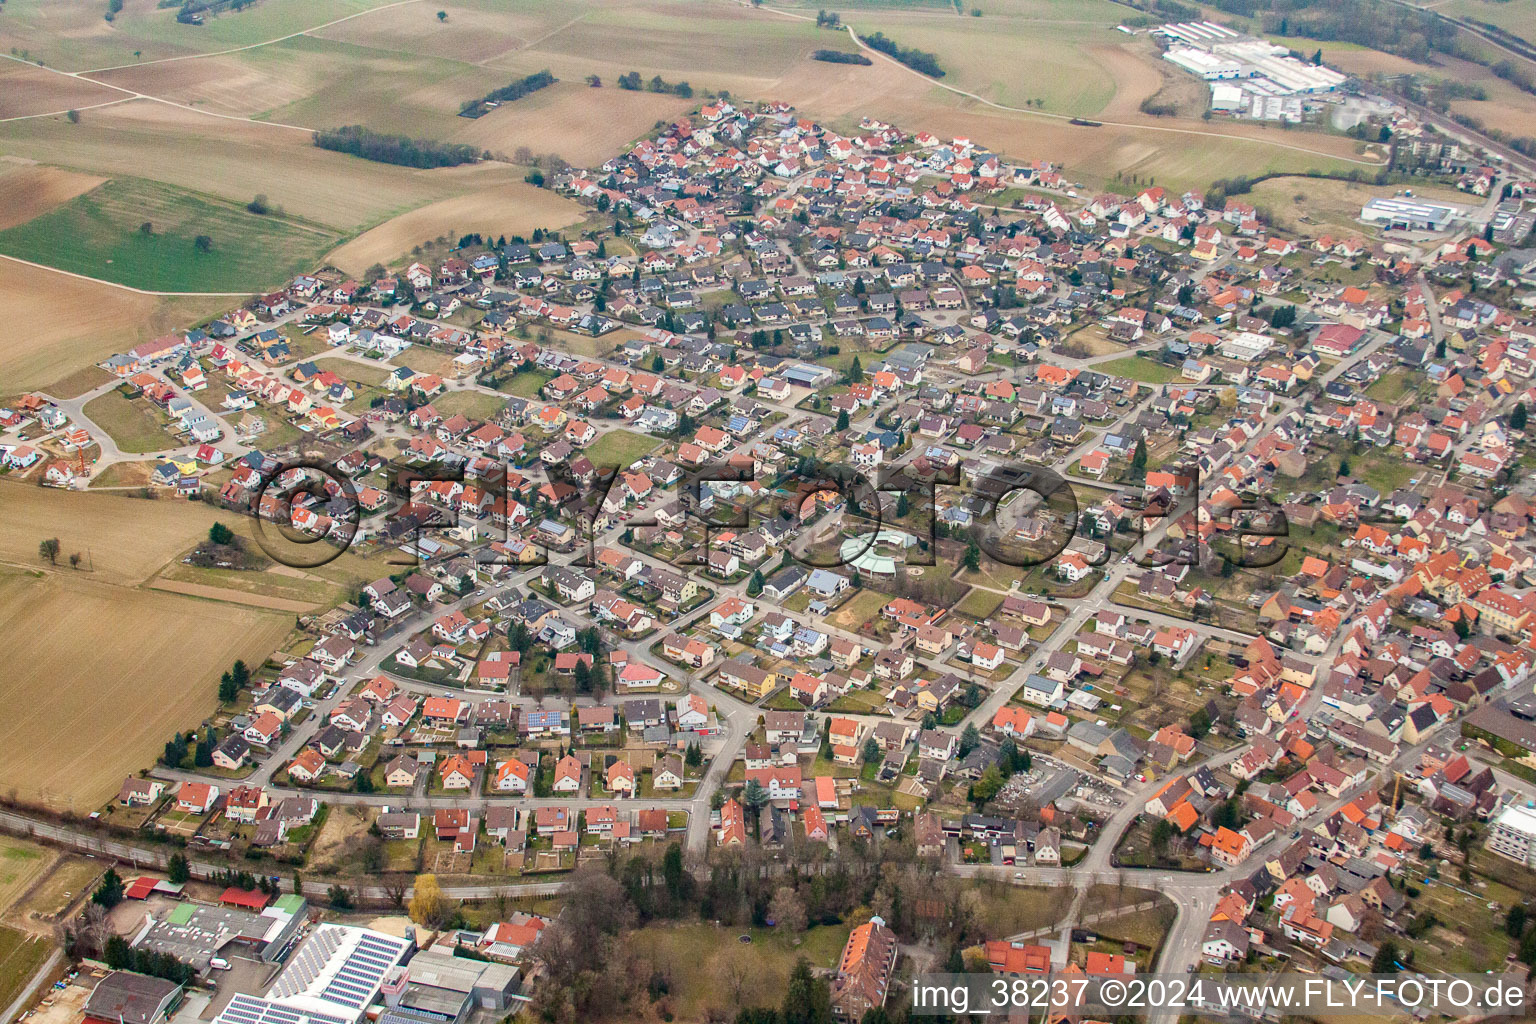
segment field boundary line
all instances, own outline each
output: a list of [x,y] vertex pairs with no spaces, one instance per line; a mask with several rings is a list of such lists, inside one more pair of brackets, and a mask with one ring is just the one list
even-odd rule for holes
[[69,73],[78,76],[187,60],[231,54],[259,48],[302,36],[363,16],[402,6],[420,2],[420,0],[397,0],[395,2],[357,12],[320,25],[310,27],[276,38],[224,50],[175,56],[113,66],[89,69]]
[[[1326,159],[1334,159],[1382,169],[1387,164],[1353,157],[1335,155],[1288,143],[1213,131],[1088,118],[1080,119],[1094,121],[1096,125],[1221,139],[1272,146]],[[867,45],[850,25],[845,25],[848,35],[863,50],[930,84],[996,109],[1024,115],[1069,122],[1079,119],[1074,116],[1016,107],[999,103],[931,77],[905,65],[886,54]],[[745,0],[730,0],[740,6],[806,22],[814,22],[812,17],[774,8],[755,6]]]
[[4,118],[0,118],[0,123],[6,123],[30,119],[63,116],[72,111],[76,112],[95,109],[124,103],[131,102],[135,97],[125,97],[81,107],[67,108],[69,109],[26,115],[21,115]]
[[[201,115],[247,123],[266,125],[310,133],[315,132],[313,128],[273,121],[262,121],[255,118],[220,113],[204,109],[86,77],[84,73],[65,71],[8,54],[0,53],[0,57],[31,67],[36,68],[125,94],[126,99],[115,102],[139,99],[159,103]],[[405,3],[417,2],[417,0],[400,0]]]
[[510,54],[530,49],[560,33],[585,18],[590,11],[583,11],[582,13],[541,35],[531,40],[521,43],[482,61],[474,62],[475,66],[486,66]]
[[164,297],[249,297],[252,292],[205,292],[159,291],[141,289],[119,283],[82,274],[0,253],[0,259],[48,271],[93,283],[108,286],[136,294]]

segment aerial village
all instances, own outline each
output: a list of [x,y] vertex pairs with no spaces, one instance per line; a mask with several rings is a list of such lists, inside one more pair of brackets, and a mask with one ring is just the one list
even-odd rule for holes
[[[683,856],[701,878],[739,861],[778,871],[875,859],[957,884],[1066,894],[1044,925],[995,931],[984,914],[942,926],[911,885],[852,928],[827,976],[835,1019],[857,1020],[892,997],[908,943],[954,941],[967,968],[1006,974],[1211,971],[1519,970],[1536,954],[1510,924],[1524,896],[1507,878],[1536,860],[1536,566],[1527,410],[1536,406],[1536,253],[1496,240],[1534,189],[1447,143],[1434,169],[1469,196],[1455,220],[1307,236],[1279,231],[1240,195],[1171,194],[1153,182],[1093,195],[1057,166],[1003,161],[979,139],[941,139],[870,119],[845,136],[774,105],[715,100],[597,167],[562,170],[545,184],[592,208],[591,230],[512,239],[471,236],[359,282],[323,269],[212,321],[110,357],[111,382],[75,401],[36,395],[0,413],[0,451],[10,474],[78,489],[104,477],[163,500],[201,500],[231,526],[188,557],[216,572],[268,573],[281,558],[246,535],[255,521],[399,565],[324,613],[306,614],[265,664],[231,666],[214,716],[133,777],[90,824],[119,837],[154,836],[184,859],[128,872],[108,927],[138,952],[169,953],[192,969],[182,981],[109,974],[91,1003],[146,1002],[154,1024],[234,953],[273,966],[305,937],[264,995],[235,994],[218,1022],[358,1021],[374,1003],[440,1020],[515,1008],[549,972],[535,941],[578,910],[488,912],[489,895],[557,892],[563,880],[627,860]],[[419,896],[425,875],[453,907],[399,935],[315,915]],[[125,453],[83,408],[110,393],[160,427],[162,447]],[[1156,903],[1156,926],[1137,939],[1115,929]],[[1044,495],[1025,486],[1048,475],[1065,487]]]

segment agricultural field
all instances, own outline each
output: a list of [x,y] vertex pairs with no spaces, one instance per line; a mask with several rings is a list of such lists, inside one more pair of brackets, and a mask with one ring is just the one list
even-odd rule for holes
[[[485,163],[426,171],[369,161],[314,147],[310,132],[226,117],[142,99],[82,112],[80,123],[71,125],[63,116],[13,122],[0,127],[0,155],[40,161],[104,175],[129,176],[152,175],[161,183],[242,205],[261,193],[290,218],[324,226],[340,237],[350,236],[397,215],[438,200],[522,180],[523,170],[505,164]],[[169,66],[194,68],[196,61]]]
[[[849,13],[844,17],[862,37],[878,30],[899,43],[934,53],[945,72],[945,83],[1003,105],[1085,116],[1101,113],[1123,86],[1150,85],[1128,103],[1131,111],[1161,84],[1155,73],[1145,78],[1145,56],[1131,53],[1119,45],[1127,38],[1114,30],[1123,10],[1105,0],[1091,0],[1067,10],[1040,11],[1040,4],[1025,5],[1024,13],[985,15],[981,18],[934,18],[927,13],[889,10]],[[1142,76],[1135,82],[1121,79],[1129,74]]]
[[[0,252],[84,275],[149,290],[247,293],[278,285],[295,273],[312,267],[337,239],[330,231],[272,215],[260,216],[224,200],[193,194],[145,179],[116,178],[25,223],[0,231]],[[210,240],[207,250],[200,249],[195,240],[205,236]]]
[[535,228],[560,229],[583,219],[587,213],[580,205],[560,195],[517,181],[428,204],[391,219],[342,245],[327,256],[325,261],[351,274],[359,275],[375,264],[388,264],[405,256],[413,246],[440,236],[456,237],[471,231],[494,237],[531,234]]
[[1444,15],[1491,24],[1531,41],[1536,34],[1536,3],[1531,0],[1444,0],[1424,5]]
[[218,50],[255,45],[390,4],[390,0],[282,0],[252,5],[242,12],[213,17],[200,26],[177,23],[175,7],[128,3],[110,24],[103,19],[104,5],[88,0],[14,0],[6,5],[4,30],[8,43],[30,59],[43,59],[48,66],[73,71],[86,71],[128,64],[187,57]]
[[0,612],[16,631],[11,652],[15,669],[0,680],[0,697],[14,710],[0,729],[0,771],[19,800],[82,813],[100,806],[131,772],[152,761],[172,732],[196,725],[215,706],[215,679],[236,657],[260,664],[291,626],[291,615],[112,585],[71,570],[37,575],[7,570],[0,574]]
[[0,167],[0,229],[9,228],[26,222],[102,184],[106,179],[93,175],[82,174],[57,168],[17,162]]
[[[88,553],[91,579],[117,584],[138,585],[173,558],[192,547],[221,516],[204,504],[171,499],[149,500],[113,495],[37,488],[20,484],[0,484],[0,503],[5,509],[7,529],[0,532],[0,562],[32,571],[47,566],[39,559],[38,542],[46,538],[60,539],[60,562],[71,552]],[[227,524],[244,532],[228,512],[221,517]]]
[[0,388],[8,395],[37,388],[59,397],[69,397],[68,379],[107,356],[176,329],[201,323],[229,307],[235,299],[211,297],[162,297],[147,295],[5,260],[0,279],[0,322],[26,327],[7,330],[0,335]]
[[16,61],[0,61],[0,117],[27,117],[50,113],[61,113],[71,108],[86,107],[123,98],[123,93],[85,80],[61,75]]
[[524,146],[537,155],[553,153],[578,166],[598,165],[652,129],[656,121],[677,118],[697,102],[674,96],[620,89],[607,85],[594,89],[579,78],[560,82],[497,109],[477,119],[466,121],[451,139],[513,156]]

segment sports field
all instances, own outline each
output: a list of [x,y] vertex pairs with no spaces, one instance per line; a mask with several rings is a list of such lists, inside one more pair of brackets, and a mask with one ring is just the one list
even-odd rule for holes
[[[161,291],[252,292],[276,286],[297,272],[310,268],[337,239],[327,230],[271,214],[260,216],[225,200],[189,192],[142,178],[115,178],[31,220],[0,232],[0,253],[137,288]],[[209,240],[205,249],[195,243],[200,236]]]

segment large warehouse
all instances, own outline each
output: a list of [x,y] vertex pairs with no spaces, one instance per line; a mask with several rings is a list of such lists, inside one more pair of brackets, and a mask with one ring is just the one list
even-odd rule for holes
[[1166,24],[1153,31],[1168,43],[1162,58],[1211,83],[1213,108],[1263,120],[1301,120],[1304,98],[1328,94],[1344,82],[1347,77],[1328,68],[1299,60],[1283,47],[1208,21]]
[[1373,198],[1362,207],[1360,220],[1388,229],[1438,232],[1448,230],[1459,221],[1465,220],[1468,214],[1467,208],[1443,203],[1430,202],[1411,198]]

